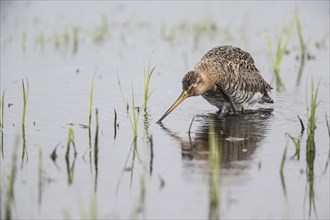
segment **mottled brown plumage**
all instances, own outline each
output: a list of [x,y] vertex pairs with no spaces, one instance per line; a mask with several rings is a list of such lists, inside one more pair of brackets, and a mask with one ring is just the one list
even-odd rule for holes
[[160,122],[177,106],[187,97],[200,95],[210,103],[218,108],[220,112],[225,111],[234,112],[241,111],[257,102],[262,103],[273,103],[273,100],[269,97],[268,93],[272,88],[262,77],[256,67],[253,59],[250,54],[236,47],[230,46],[220,46],[214,48],[207,52],[195,66],[193,71],[188,72],[184,77],[182,81],[182,85],[183,91],[181,95],[178,99],[170,108],[158,122]]

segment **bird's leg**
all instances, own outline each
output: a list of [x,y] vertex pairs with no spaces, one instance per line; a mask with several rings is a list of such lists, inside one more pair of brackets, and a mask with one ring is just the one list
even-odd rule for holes
[[236,114],[236,110],[234,105],[229,95],[226,94],[221,87],[222,86],[217,85],[217,86],[222,94],[226,101],[229,102],[230,105],[234,114]]
[[228,100],[227,100],[230,104],[231,107],[234,114],[236,114],[236,110],[234,105],[230,97],[228,95]]

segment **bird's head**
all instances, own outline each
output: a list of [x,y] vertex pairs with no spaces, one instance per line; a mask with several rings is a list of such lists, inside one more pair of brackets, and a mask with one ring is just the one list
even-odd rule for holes
[[197,96],[201,95],[206,91],[208,90],[208,86],[204,79],[200,73],[196,71],[189,71],[184,77],[182,81],[182,88],[184,93],[185,91],[188,95],[188,97],[191,96]]
[[202,94],[208,90],[208,87],[203,78],[201,74],[196,71],[189,71],[184,77],[182,81],[182,87],[183,91],[179,97],[174,103],[158,121],[157,123],[159,123],[169,114],[183,101],[187,98],[191,96],[198,96]]

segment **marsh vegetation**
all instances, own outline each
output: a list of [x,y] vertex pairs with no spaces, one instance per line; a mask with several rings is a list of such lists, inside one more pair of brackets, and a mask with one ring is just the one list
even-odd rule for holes
[[[130,218],[198,218],[202,219],[241,218],[329,218],[329,175],[328,164],[330,160],[329,101],[329,53],[327,21],[329,3],[321,2],[312,7],[307,2],[291,3],[263,4],[264,19],[260,19],[258,7],[239,3],[235,6],[222,2],[190,3],[188,11],[186,3],[162,2],[158,5],[108,2],[54,3],[31,2],[25,5],[21,2],[1,3],[1,53],[1,153],[1,218],[11,219],[30,218],[92,219],[105,218],[121,219]],[[219,115],[213,107],[199,98],[193,98],[183,104],[161,125],[155,123],[175,96],[180,92],[182,77],[208,49],[222,44],[232,44],[250,52],[265,81],[272,82],[274,105],[257,106],[239,115]],[[285,13],[287,20],[281,20]],[[309,21],[312,13],[314,21]]]

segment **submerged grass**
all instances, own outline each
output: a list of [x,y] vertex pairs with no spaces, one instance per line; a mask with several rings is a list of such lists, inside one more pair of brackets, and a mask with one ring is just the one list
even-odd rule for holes
[[142,175],[140,183],[140,191],[139,200],[132,214],[131,218],[134,219],[138,219],[138,218],[140,215],[142,219],[147,219],[146,216],[146,183],[144,175]]
[[286,146],[283,152],[281,161],[280,166],[280,174],[282,187],[284,194],[285,198],[287,198],[287,194],[285,181],[284,174],[284,167],[286,159],[287,150],[287,146]]
[[[74,139],[74,132],[73,128],[70,127],[68,131],[67,148],[66,154],[65,157],[67,169],[68,180],[68,184],[71,185],[73,182],[73,176],[75,161],[77,154],[77,152]],[[72,163],[70,166],[70,155],[69,157],[71,145],[73,145],[74,149],[74,158]]]
[[219,150],[218,141],[218,137],[215,132],[213,123],[214,122],[210,123],[209,134],[209,213],[208,218],[211,219],[219,219],[219,206],[220,186],[220,175],[221,151]]
[[315,90],[313,80],[311,83],[311,92],[310,105],[308,111],[309,118],[308,119],[307,133],[306,154],[306,163],[307,165],[306,170],[306,174],[308,186],[309,209],[308,213],[310,218],[313,211],[317,219],[317,215],[315,202],[314,181],[314,173],[315,151],[316,153],[315,146],[315,141],[314,136],[315,138],[316,122],[316,109],[318,104],[317,100],[318,90],[318,86]]
[[74,139],[74,129],[70,127],[68,131],[67,145],[67,149],[65,157],[68,158],[70,153],[70,149],[71,147],[69,146],[73,145],[74,150],[74,154],[76,157],[77,153],[77,152]]
[[[89,207],[85,207],[83,203],[81,202],[79,205],[80,220],[81,219],[94,219],[92,220],[100,219],[100,217],[98,215],[98,205],[96,195],[97,194],[93,193],[91,195],[91,199],[89,199]],[[81,201],[80,199],[79,201]]]
[[114,108],[114,139],[116,139],[117,134],[117,130],[119,127],[119,122],[117,122],[118,119],[116,110]]
[[149,137],[149,142],[148,140],[150,147],[150,157],[149,168],[149,172],[150,176],[152,175],[153,167],[154,149],[153,151],[153,138],[151,134]]
[[287,48],[290,37],[294,27],[295,21],[295,19],[293,19],[285,36],[284,32],[284,28],[282,27],[280,28],[280,32],[277,41],[276,51],[274,54],[272,44],[270,39],[266,35],[266,39],[268,43],[268,48],[270,55],[271,55],[274,67],[274,74],[276,85],[276,90],[279,91],[285,87],[280,75],[280,66],[282,62],[283,57],[287,51]]
[[45,174],[43,158],[43,151],[41,146],[39,145],[38,163],[38,204],[41,205],[42,203],[42,195],[44,187]]
[[[329,122],[327,114],[325,114],[325,119],[328,132],[329,142],[330,140],[330,129]],[[330,159],[330,142],[329,144],[329,148],[327,161],[326,162],[325,169],[324,173],[326,173]]]
[[7,188],[7,196],[5,206],[5,219],[12,219],[12,208],[14,201],[15,186],[15,182],[17,174],[17,156],[19,144],[19,141],[20,139],[18,134],[15,139],[14,150],[11,163],[11,169],[10,171],[8,184],[9,184]]
[[[308,213],[310,218],[312,214],[313,211],[317,219],[317,215],[315,201],[314,180],[314,170],[315,154],[315,150],[309,150],[307,149],[306,154],[306,175],[308,187],[308,206],[309,208]],[[307,143],[307,147],[308,148],[309,143]]]
[[94,158],[95,174],[94,190],[95,192],[97,191],[97,187],[98,171],[98,153],[99,149],[98,145],[99,135],[99,121],[98,112],[98,108],[96,108],[96,113],[95,111],[96,117],[96,129],[95,133],[94,148]]
[[297,157],[297,160],[301,159],[300,158],[300,147],[301,143],[300,138],[294,137],[289,134],[287,134],[290,139],[291,139],[295,146],[295,153],[291,158]]

